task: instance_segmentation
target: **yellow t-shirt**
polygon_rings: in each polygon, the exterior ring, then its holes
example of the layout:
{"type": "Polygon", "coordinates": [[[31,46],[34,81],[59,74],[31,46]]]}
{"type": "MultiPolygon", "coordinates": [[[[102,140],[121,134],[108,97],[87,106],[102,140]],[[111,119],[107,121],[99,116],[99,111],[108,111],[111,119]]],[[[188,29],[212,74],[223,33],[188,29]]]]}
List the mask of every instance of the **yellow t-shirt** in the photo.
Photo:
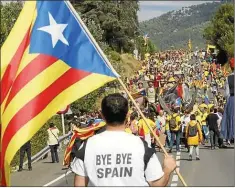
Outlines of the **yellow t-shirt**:
{"type": "MultiPolygon", "coordinates": [[[[148,127],[144,121],[143,119],[140,119],[138,123],[138,127],[141,128],[143,127],[145,135],[150,133],[150,131],[148,127]]],[[[156,127],[155,123],[151,120],[147,118],[148,119],[146,119],[149,125],[154,129],[156,127]]]]}
{"type": "Polygon", "coordinates": [[[130,128],[125,128],[125,132],[131,134],[132,134],[132,132],[130,128]]]}
{"type": "Polygon", "coordinates": [[[171,130],[169,128],[169,121],[171,118],[171,116],[169,114],[166,118],[166,122],[165,129],[167,131],[171,130]]]}
{"type": "Polygon", "coordinates": [[[201,115],[198,115],[197,114],[196,119],[199,123],[201,125],[202,124],[202,120],[201,115]]]}
{"type": "Polygon", "coordinates": [[[168,119],[168,129],[169,127],[168,131],[170,129],[169,125],[169,121],[173,118],[175,118],[176,126],[176,128],[171,130],[174,131],[178,131],[180,129],[179,122],[181,122],[181,117],[176,113],[174,113],[173,116],[168,115],[170,116],[166,119],[168,119]]]}
{"type": "Polygon", "coordinates": [[[209,113],[205,112],[202,117],[202,125],[206,125],[206,119],[208,115],[208,114],[209,113]]]}

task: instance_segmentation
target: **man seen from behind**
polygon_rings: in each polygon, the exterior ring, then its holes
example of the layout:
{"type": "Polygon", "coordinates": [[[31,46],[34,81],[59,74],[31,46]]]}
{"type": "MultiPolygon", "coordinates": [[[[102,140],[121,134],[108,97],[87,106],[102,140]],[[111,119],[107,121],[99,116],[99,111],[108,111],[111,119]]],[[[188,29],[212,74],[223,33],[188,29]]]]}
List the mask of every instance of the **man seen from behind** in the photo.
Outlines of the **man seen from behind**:
{"type": "Polygon", "coordinates": [[[76,154],[76,157],[71,166],[72,170],[75,174],[74,185],[77,186],[165,186],[167,185],[171,174],[176,167],[176,162],[171,156],[165,157],[164,162],[162,167],[155,153],[155,149],[149,148],[146,142],[140,138],[131,134],[125,133],[125,123],[127,118],[128,108],[128,100],[119,94],[112,94],[107,96],[103,99],[101,107],[102,114],[107,124],[106,131],[91,137],[80,147],[76,154]]]}

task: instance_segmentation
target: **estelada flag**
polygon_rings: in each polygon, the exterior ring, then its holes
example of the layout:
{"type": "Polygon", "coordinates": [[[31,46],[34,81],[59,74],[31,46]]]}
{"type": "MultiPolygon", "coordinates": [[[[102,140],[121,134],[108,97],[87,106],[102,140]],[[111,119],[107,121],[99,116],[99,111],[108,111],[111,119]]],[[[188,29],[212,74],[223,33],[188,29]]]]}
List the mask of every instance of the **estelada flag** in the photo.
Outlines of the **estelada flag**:
{"type": "Polygon", "coordinates": [[[35,133],[45,124],[47,120],[65,106],[69,104],[107,83],[114,80],[119,76],[112,67],[76,12],[68,1],[25,1],[24,6],[12,30],[4,44],[1,50],[1,141],[0,170],[1,168],[0,184],[3,186],[9,185],[10,164],[15,154],[23,144],[30,140],[35,133]]]}
{"type": "Polygon", "coordinates": [[[98,123],[97,123],[85,128],[75,128],[72,135],[68,145],[67,145],[64,156],[63,163],[64,166],[69,165],[71,161],[71,154],[76,138],[79,138],[81,140],[85,140],[94,135],[96,130],[98,130],[106,125],[107,124],[103,121],[102,121],[98,123]]]}

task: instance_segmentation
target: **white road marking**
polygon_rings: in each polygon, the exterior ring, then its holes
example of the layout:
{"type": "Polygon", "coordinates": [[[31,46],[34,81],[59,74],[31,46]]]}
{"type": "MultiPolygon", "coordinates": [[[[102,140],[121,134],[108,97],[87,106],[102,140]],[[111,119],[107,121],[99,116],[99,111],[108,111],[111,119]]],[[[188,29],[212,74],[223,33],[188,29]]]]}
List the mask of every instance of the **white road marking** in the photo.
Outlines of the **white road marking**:
{"type": "Polygon", "coordinates": [[[178,175],[173,175],[172,180],[172,182],[176,183],[175,182],[177,183],[178,181],[178,175]]]}
{"type": "Polygon", "coordinates": [[[178,168],[180,165],[180,161],[176,161],[176,164],[178,168]]]}
{"type": "Polygon", "coordinates": [[[68,171],[67,173],[62,175],[48,183],[43,186],[44,187],[50,186],[51,185],[63,178],[67,175],[71,173],[72,173],[72,171],[68,171]]]}
{"type": "MultiPolygon", "coordinates": [[[[170,186],[173,187],[177,187],[178,183],[178,178],[179,180],[177,173],[176,175],[176,171],[174,171],[172,179],[171,183],[172,182],[170,186]]],[[[176,162],[177,168],[175,169],[179,172],[180,163],[181,151],[180,153],[181,149],[181,144],[180,146],[180,151],[176,153],[176,162]]]]}

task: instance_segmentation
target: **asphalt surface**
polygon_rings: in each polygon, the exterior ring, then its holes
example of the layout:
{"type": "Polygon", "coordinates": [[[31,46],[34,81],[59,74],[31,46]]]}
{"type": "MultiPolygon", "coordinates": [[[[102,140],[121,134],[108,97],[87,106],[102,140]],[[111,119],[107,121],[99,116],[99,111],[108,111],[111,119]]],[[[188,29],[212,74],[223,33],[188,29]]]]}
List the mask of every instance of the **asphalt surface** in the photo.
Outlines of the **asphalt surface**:
{"type": "MultiPolygon", "coordinates": [[[[184,148],[181,149],[180,155],[180,159],[177,160],[179,165],[178,167],[181,174],[186,182],[188,186],[234,186],[234,145],[231,146],[225,149],[210,150],[209,144],[205,146],[200,146],[200,161],[196,161],[193,155],[193,161],[188,161],[188,154],[184,148]]],[[[33,171],[24,170],[23,172],[16,172],[12,174],[11,179],[11,186],[43,186],[45,185],[50,186],[73,186],[74,179],[74,175],[72,172],[64,177],[67,170],[63,167],[61,163],[50,163],[50,156],[46,159],[33,164],[33,171]]],[[[171,179],[168,186],[183,186],[178,178],[178,182],[171,182],[176,178],[171,179]]],[[[163,162],[163,153],[157,152],[160,161],[163,162]]],[[[63,153],[60,153],[60,158],[62,162],[63,153]]],[[[173,149],[173,155],[176,156],[176,154],[173,149]]],[[[176,176],[174,173],[172,176],[176,176]]]]}
{"type": "MultiPolygon", "coordinates": [[[[199,151],[200,155],[200,161],[195,161],[195,152],[193,157],[193,161],[188,161],[188,154],[185,150],[181,152],[181,159],[180,171],[189,186],[233,186],[233,188],[235,184],[234,179],[234,145],[223,149],[211,150],[209,145],[201,146],[199,151]]],[[[182,186],[182,182],[178,182],[178,186],[182,186]]]]}

